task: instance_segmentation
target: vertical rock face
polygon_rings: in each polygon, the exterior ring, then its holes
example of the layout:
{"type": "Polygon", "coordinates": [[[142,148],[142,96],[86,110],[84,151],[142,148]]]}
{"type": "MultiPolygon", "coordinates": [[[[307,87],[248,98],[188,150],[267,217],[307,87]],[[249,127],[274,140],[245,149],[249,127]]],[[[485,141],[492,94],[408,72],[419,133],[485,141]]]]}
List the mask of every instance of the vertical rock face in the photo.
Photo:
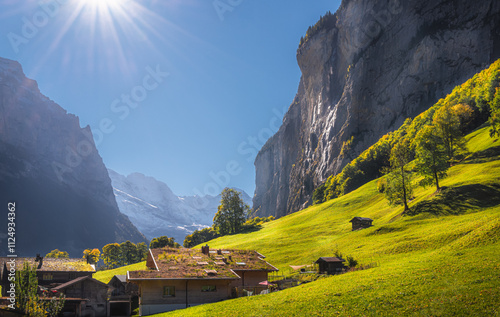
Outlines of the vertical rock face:
{"type": "MultiPolygon", "coordinates": [[[[81,130],[77,117],[68,113],[52,101],[40,93],[35,81],[26,78],[20,65],[16,62],[0,58],[0,189],[1,206],[6,209],[9,201],[16,202],[18,213],[16,219],[16,243],[18,255],[30,255],[47,252],[56,248],[67,251],[75,256],[81,255],[84,248],[100,248],[107,243],[124,241],[128,239],[135,242],[145,241],[145,238],[118,209],[107,171],[95,147],[89,126],[81,130]]],[[[6,226],[0,227],[0,241],[6,241],[6,226]]]]}
{"type": "Polygon", "coordinates": [[[299,210],[310,204],[314,188],[326,180],[330,175],[338,173],[351,160],[385,134],[398,128],[406,118],[415,116],[449,93],[454,86],[461,83],[500,57],[500,2],[495,0],[474,1],[462,0],[451,1],[445,0],[344,0],[340,8],[330,19],[335,19],[332,27],[325,27],[306,39],[297,52],[297,58],[302,74],[297,94],[279,130],[261,150],[256,159],[256,189],[253,203],[254,213],[260,216],[272,215],[279,217],[299,210]],[[352,137],[353,144],[348,152],[341,153],[343,144],[352,137]]]}

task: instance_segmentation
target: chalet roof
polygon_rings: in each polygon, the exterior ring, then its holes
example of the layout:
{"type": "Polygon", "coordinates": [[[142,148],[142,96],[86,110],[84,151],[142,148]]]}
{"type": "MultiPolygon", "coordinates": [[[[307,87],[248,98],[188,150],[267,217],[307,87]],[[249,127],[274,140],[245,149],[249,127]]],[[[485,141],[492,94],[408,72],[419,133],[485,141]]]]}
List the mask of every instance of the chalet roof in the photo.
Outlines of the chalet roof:
{"type": "Polygon", "coordinates": [[[88,276],[85,276],[77,278],[65,283],[51,289],[54,290],[59,291],[66,288],[70,286],[81,282],[88,279],[90,281],[94,283],[100,284],[102,287],[111,288],[112,288],[110,285],[106,284],[88,276]]]}
{"type": "MultiPolygon", "coordinates": [[[[95,272],[95,268],[91,265],[86,262],[86,260],[78,258],[43,258],[43,263],[41,268],[36,270],[43,272],[61,272],[65,271],[72,272],[95,272]]],[[[13,259],[15,259],[16,265],[16,270],[21,270],[25,262],[27,262],[32,266],[38,267],[39,263],[35,261],[36,257],[20,257],[16,258],[0,257],[0,276],[3,271],[4,263],[11,261],[13,259]]]]}
{"type": "Polygon", "coordinates": [[[279,270],[262,259],[262,255],[255,251],[241,250],[221,250],[220,254],[211,251],[208,255],[203,253],[199,250],[180,248],[167,248],[151,249],[148,255],[148,270],[128,272],[128,280],[157,279],[197,279],[201,278],[210,279],[239,279],[238,271],[276,271],[279,270]]]}
{"type": "Polygon", "coordinates": [[[314,263],[325,262],[330,263],[341,262],[345,262],[345,260],[341,258],[337,257],[321,257],[314,263]]]}
{"type": "Polygon", "coordinates": [[[369,218],[363,217],[354,217],[354,218],[350,220],[350,222],[357,221],[368,221],[372,222],[373,220],[369,218]]]}

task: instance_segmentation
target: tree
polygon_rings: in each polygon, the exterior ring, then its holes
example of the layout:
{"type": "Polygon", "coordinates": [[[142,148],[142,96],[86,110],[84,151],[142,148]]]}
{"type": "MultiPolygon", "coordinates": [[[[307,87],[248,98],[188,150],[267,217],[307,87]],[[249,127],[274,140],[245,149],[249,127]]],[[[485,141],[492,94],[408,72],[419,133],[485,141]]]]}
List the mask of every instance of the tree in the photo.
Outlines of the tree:
{"type": "Polygon", "coordinates": [[[205,228],[200,230],[196,230],[191,234],[186,236],[183,245],[186,248],[190,248],[196,245],[198,245],[219,237],[219,236],[216,231],[214,231],[212,227],[208,227],[210,228],[205,228]]]}
{"type": "Polygon", "coordinates": [[[47,254],[46,255],[45,257],[50,258],[69,258],[69,256],[68,252],[64,251],[61,251],[57,249],[53,250],[47,254]]]}
{"type": "Polygon", "coordinates": [[[174,237],[170,238],[166,236],[163,236],[152,239],[149,246],[150,249],[153,249],[165,247],[179,248],[180,244],[176,243],[174,237]]]}
{"type": "Polygon", "coordinates": [[[95,264],[99,261],[100,255],[100,251],[96,248],[91,250],[89,249],[84,250],[82,258],[87,260],[89,264],[95,264]]]}
{"type": "Polygon", "coordinates": [[[120,263],[123,265],[127,265],[139,262],[137,252],[137,248],[135,244],[128,240],[120,244],[120,263]]]}
{"type": "Polygon", "coordinates": [[[439,179],[445,177],[449,168],[447,152],[442,139],[439,137],[437,129],[433,126],[425,126],[417,135],[415,140],[416,144],[416,170],[419,175],[424,176],[420,183],[424,187],[434,184],[436,185],[436,191],[440,191],[439,179]]]}
{"type": "Polygon", "coordinates": [[[112,243],[104,246],[103,249],[102,257],[106,268],[111,269],[120,266],[120,245],[117,243],[112,243]]]}
{"type": "Polygon", "coordinates": [[[490,135],[491,137],[500,136],[500,88],[496,88],[496,92],[494,96],[493,100],[491,104],[491,115],[489,119],[489,121],[491,125],[490,131],[490,135]]]}
{"type": "Polygon", "coordinates": [[[28,262],[24,262],[23,269],[16,272],[15,286],[16,292],[16,308],[27,314],[29,309],[34,316],[45,316],[45,314],[41,315],[38,310],[42,311],[42,307],[38,307],[34,304],[40,302],[37,294],[38,286],[38,281],[36,273],[36,266],[30,266],[28,262]]]}
{"type": "Polygon", "coordinates": [[[28,316],[35,317],[44,317],[46,316],[53,317],[57,316],[64,306],[65,298],[63,294],[56,296],[45,295],[43,301],[38,295],[38,281],[36,273],[36,266],[31,267],[28,262],[24,262],[23,269],[16,272],[15,286],[16,292],[16,308],[28,316]]]}
{"type": "Polygon", "coordinates": [[[390,160],[390,167],[387,179],[387,187],[385,193],[387,198],[391,204],[403,204],[405,212],[409,210],[408,203],[407,205],[408,200],[412,195],[413,188],[411,183],[412,175],[411,170],[406,166],[411,160],[411,154],[410,143],[407,138],[404,138],[397,143],[396,143],[391,151],[390,160]]]}
{"type": "Polygon", "coordinates": [[[468,106],[464,104],[458,104],[453,106],[449,103],[444,105],[434,113],[433,123],[442,139],[447,152],[448,157],[450,161],[454,158],[456,149],[465,150],[465,141],[461,127],[461,124],[467,120],[472,114],[472,109],[468,106]]]}
{"type": "Polygon", "coordinates": [[[148,252],[148,246],[143,242],[141,242],[136,244],[137,252],[137,257],[139,261],[143,261],[146,260],[148,252]]]}
{"type": "Polygon", "coordinates": [[[221,194],[221,201],[216,214],[213,220],[213,226],[215,231],[222,235],[239,233],[246,218],[246,216],[250,209],[249,207],[240,197],[241,193],[233,189],[225,188],[221,194]]]}

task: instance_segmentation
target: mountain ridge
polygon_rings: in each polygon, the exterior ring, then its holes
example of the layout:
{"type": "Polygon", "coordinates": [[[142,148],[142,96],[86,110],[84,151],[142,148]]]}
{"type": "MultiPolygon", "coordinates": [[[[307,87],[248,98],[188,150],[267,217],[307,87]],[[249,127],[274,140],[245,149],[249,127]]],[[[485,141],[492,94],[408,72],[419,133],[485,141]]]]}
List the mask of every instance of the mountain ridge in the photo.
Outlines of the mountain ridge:
{"type": "MultiPolygon", "coordinates": [[[[2,154],[0,158],[0,183],[2,190],[0,197],[1,203],[16,202],[19,213],[16,219],[16,233],[19,239],[17,244],[18,254],[32,256],[37,253],[44,254],[57,248],[67,251],[73,256],[80,255],[85,248],[100,247],[108,243],[130,240],[136,242],[147,240],[118,209],[111,186],[111,182],[103,162],[95,146],[89,126],[81,128],[78,117],[68,112],[40,92],[36,81],[27,78],[18,62],[0,58],[0,147],[2,154]],[[47,232],[56,232],[59,234],[47,234],[47,232]]],[[[0,239],[2,243],[6,240],[6,228],[0,228],[0,239]]],[[[0,252],[7,252],[3,248],[0,252]]]]}

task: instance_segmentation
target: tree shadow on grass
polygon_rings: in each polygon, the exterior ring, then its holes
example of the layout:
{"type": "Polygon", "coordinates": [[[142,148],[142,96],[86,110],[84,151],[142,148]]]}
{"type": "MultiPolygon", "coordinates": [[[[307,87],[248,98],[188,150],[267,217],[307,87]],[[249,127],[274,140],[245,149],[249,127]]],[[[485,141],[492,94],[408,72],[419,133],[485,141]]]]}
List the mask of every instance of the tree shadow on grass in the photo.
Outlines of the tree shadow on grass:
{"type": "Polygon", "coordinates": [[[260,231],[262,229],[262,225],[258,224],[260,225],[243,225],[242,230],[235,234],[244,233],[250,233],[260,231]]]}
{"type": "Polygon", "coordinates": [[[500,186],[496,185],[472,184],[457,187],[443,188],[442,190],[435,198],[420,202],[413,206],[406,214],[412,216],[424,213],[427,213],[435,215],[456,215],[465,213],[465,212],[479,209],[492,207],[500,205],[500,186]]]}
{"type": "Polygon", "coordinates": [[[469,157],[461,163],[470,164],[476,164],[489,162],[493,161],[500,160],[500,146],[497,146],[486,149],[486,150],[474,153],[469,157]]]}

